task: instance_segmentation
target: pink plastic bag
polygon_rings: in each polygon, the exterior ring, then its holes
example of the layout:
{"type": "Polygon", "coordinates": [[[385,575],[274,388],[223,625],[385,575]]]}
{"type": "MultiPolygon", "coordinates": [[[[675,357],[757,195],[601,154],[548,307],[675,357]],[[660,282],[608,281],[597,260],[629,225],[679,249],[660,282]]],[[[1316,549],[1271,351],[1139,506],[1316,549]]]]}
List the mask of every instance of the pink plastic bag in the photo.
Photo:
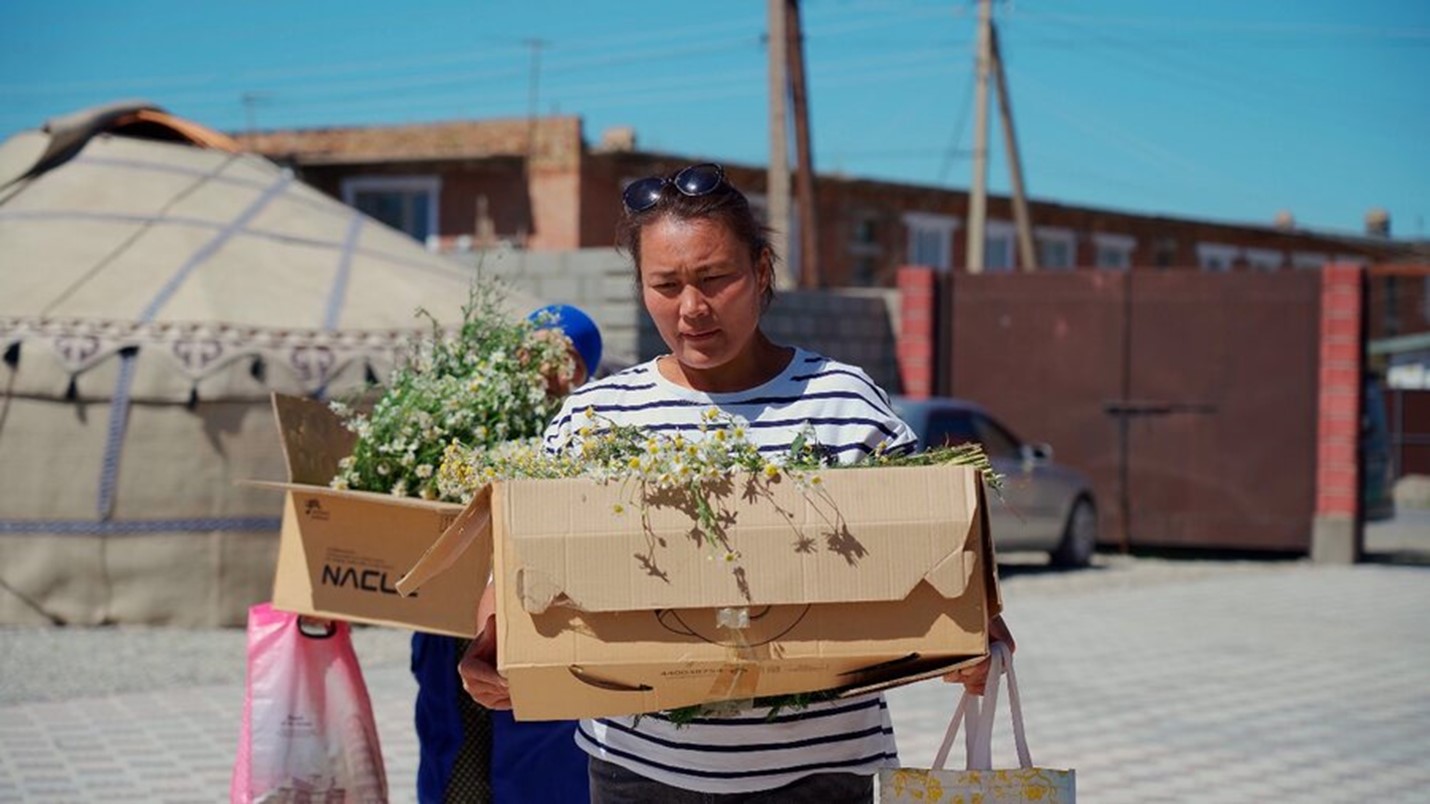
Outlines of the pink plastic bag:
{"type": "Polygon", "coordinates": [[[298,615],[272,610],[270,603],[251,607],[248,620],[248,658],[244,718],[230,792],[231,802],[246,804],[265,803],[364,804],[388,801],[384,764],[369,697],[352,644],[348,623],[332,621],[324,631],[300,624],[298,615]]]}

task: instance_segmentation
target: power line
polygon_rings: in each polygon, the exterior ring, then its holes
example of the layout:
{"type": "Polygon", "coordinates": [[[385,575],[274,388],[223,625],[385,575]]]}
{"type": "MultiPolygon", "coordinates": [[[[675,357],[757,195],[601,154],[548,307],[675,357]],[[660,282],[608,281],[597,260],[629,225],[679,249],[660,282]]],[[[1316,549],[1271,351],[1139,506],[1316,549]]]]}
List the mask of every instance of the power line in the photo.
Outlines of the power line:
{"type": "Polygon", "coordinates": [[[1270,22],[1237,22],[1176,17],[1145,17],[1126,15],[1087,15],[1050,12],[1034,12],[1012,11],[1010,16],[1027,21],[1038,21],[1152,28],[1186,31],[1198,30],[1223,33],[1288,33],[1329,37],[1361,36],[1372,38],[1411,40],[1430,40],[1430,27],[1386,27],[1333,23],[1298,22],[1292,23],[1270,22]]]}
{"type": "MultiPolygon", "coordinates": [[[[201,85],[222,79],[240,82],[322,75],[378,72],[403,67],[424,67],[508,59],[523,49],[526,36],[484,36],[485,41],[497,42],[506,48],[505,52],[473,51],[470,47],[416,58],[366,59],[333,64],[329,63],[300,67],[247,70],[229,74],[211,73],[194,76],[153,75],[114,80],[8,84],[0,84],[0,93],[51,96],[58,93],[106,90],[131,90],[160,87],[201,85]]],[[[562,46],[562,53],[575,54],[597,51],[604,53],[648,42],[658,42],[670,48],[671,43],[687,40],[696,45],[708,41],[713,33],[745,29],[759,29],[758,20],[731,19],[721,22],[704,22],[696,29],[685,26],[651,30],[621,35],[596,35],[584,37],[582,41],[562,46]]],[[[887,14],[870,14],[868,19],[882,21],[888,18],[887,14]]],[[[840,14],[833,18],[837,20],[850,15],[840,14]]]]}

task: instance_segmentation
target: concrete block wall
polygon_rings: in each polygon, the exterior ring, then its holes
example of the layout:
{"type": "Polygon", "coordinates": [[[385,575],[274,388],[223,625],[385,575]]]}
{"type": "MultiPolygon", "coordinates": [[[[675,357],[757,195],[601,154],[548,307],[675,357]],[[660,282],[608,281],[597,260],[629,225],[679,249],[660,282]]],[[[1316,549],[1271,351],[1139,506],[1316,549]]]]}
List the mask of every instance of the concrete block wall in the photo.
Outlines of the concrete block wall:
{"type": "Polygon", "coordinates": [[[511,249],[495,249],[451,255],[454,259],[475,269],[480,275],[496,277],[519,290],[551,303],[567,303],[582,308],[601,325],[605,354],[604,363],[617,368],[637,362],[641,358],[638,327],[645,315],[639,304],[629,259],[611,249],[592,249],[561,251],[533,252],[511,249]]]}
{"type": "MultiPolygon", "coordinates": [[[[866,371],[875,382],[891,394],[900,392],[899,374],[895,354],[896,334],[890,310],[896,299],[896,292],[860,289],[855,290],[805,291],[781,291],[763,318],[764,331],[777,343],[795,345],[862,368],[866,371]]],[[[643,312],[640,316],[642,359],[648,359],[667,351],[653,324],[643,312]]]]}
{"type": "MultiPolygon", "coordinates": [[[[668,351],[640,303],[629,259],[612,249],[587,249],[557,252],[531,252],[501,249],[451,255],[484,275],[497,277],[520,290],[552,303],[569,303],[583,308],[601,325],[609,367],[616,368],[655,357],[668,351]]],[[[763,320],[766,331],[775,341],[800,346],[861,367],[881,386],[894,394],[901,388],[896,357],[897,290],[860,289],[821,291],[781,291],[763,320]]]]}
{"type": "Polygon", "coordinates": [[[895,318],[890,315],[890,306],[898,296],[895,290],[786,291],[779,293],[764,319],[765,331],[777,342],[801,346],[864,369],[878,385],[893,395],[901,390],[896,354],[895,318]]]}

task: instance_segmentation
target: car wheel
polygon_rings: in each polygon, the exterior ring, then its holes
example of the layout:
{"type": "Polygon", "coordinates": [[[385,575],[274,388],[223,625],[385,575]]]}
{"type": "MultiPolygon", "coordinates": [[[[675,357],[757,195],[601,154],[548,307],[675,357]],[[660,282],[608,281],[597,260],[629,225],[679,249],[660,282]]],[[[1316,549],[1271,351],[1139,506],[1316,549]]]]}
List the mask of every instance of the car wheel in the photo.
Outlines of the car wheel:
{"type": "Polygon", "coordinates": [[[1077,500],[1068,516],[1061,541],[1056,549],[1050,553],[1051,561],[1054,565],[1064,567],[1084,567],[1089,564],[1096,548],[1098,535],[1098,527],[1096,510],[1091,501],[1084,497],[1077,500]]]}

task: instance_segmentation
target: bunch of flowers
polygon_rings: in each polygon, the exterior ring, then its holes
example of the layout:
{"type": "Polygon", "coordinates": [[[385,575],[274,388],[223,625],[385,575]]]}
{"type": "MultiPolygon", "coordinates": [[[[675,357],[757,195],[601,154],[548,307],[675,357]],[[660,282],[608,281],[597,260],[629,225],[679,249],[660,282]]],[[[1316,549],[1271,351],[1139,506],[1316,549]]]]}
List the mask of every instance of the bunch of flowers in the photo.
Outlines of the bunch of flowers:
{"type": "MultiPolygon", "coordinates": [[[[602,482],[619,482],[633,488],[627,499],[645,515],[650,499],[676,499],[693,512],[696,529],[709,547],[724,550],[722,558],[730,563],[738,560],[721,535],[716,489],[733,475],[742,472],[764,482],[787,478],[809,492],[821,485],[820,471],[845,466],[929,465],[951,463],[976,467],[993,488],[999,488],[1000,479],[980,446],[971,444],[940,448],[913,455],[894,455],[883,444],[861,462],[843,465],[832,463],[807,426],[794,440],[788,453],[771,457],[762,453],[750,439],[747,421],[713,407],[703,412],[697,439],[667,434],[615,423],[588,408],[584,416],[591,424],[581,427],[566,450],[547,454],[538,438],[493,445],[452,443],[445,449],[436,484],[443,498],[467,501],[483,486],[498,480],[521,478],[587,478],[602,482]]],[[[625,514],[625,505],[617,504],[614,514],[625,514]]]]}
{"type": "Polygon", "coordinates": [[[345,402],[331,404],[357,438],[353,453],[341,461],[332,487],[435,499],[458,500],[443,494],[437,472],[448,444],[458,443],[481,449],[541,433],[560,403],[547,391],[552,378],[570,382],[576,366],[564,339],[549,337],[545,321],[513,320],[503,307],[504,290],[491,282],[478,282],[463,310],[462,325],[454,332],[444,331],[429,314],[433,330],[396,369],[370,413],[361,413],[345,402]]]}

